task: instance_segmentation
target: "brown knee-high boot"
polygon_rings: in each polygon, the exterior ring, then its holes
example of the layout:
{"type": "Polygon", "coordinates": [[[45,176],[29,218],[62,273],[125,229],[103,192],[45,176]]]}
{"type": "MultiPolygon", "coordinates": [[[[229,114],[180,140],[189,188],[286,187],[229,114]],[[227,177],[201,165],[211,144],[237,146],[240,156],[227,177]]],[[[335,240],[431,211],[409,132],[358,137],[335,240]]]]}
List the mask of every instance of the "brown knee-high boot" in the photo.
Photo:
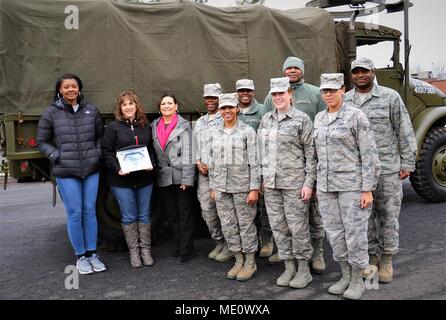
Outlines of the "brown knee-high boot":
{"type": "Polygon", "coordinates": [[[122,227],[127,244],[129,250],[130,258],[130,262],[132,266],[133,267],[137,268],[142,266],[140,255],[140,251],[138,237],[138,224],[139,223],[135,222],[127,225],[122,223],[122,227]]]}
{"type": "Polygon", "coordinates": [[[139,243],[140,248],[141,252],[141,257],[144,265],[147,266],[152,266],[154,265],[154,261],[151,254],[151,224],[138,223],[139,243]]]}

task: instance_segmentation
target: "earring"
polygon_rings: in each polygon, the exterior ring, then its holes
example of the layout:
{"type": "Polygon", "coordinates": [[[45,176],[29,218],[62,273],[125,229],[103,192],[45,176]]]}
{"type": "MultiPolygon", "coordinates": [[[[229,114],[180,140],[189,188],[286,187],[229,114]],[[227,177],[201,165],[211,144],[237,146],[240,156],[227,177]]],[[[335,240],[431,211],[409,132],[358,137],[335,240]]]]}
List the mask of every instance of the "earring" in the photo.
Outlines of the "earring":
{"type": "Polygon", "coordinates": [[[61,99],[59,98],[61,98],[60,93],[59,91],[57,94],[57,98],[61,99]]]}

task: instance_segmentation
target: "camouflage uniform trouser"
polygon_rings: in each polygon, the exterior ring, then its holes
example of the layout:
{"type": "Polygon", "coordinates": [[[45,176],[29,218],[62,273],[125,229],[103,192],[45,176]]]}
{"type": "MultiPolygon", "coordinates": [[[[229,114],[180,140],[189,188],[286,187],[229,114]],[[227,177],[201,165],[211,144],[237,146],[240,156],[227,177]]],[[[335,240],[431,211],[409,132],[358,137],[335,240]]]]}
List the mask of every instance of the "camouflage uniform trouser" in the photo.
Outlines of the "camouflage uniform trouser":
{"type": "Polygon", "coordinates": [[[371,212],[371,208],[363,209],[360,208],[361,191],[343,192],[323,192],[319,190],[317,192],[319,202],[319,206],[323,221],[323,223],[328,239],[333,250],[333,256],[335,261],[347,261],[354,269],[361,270],[367,267],[369,263],[369,257],[367,251],[367,233],[368,221],[371,212]]]}
{"type": "Polygon", "coordinates": [[[289,260],[295,258],[302,260],[310,260],[312,256],[313,250],[311,243],[309,228],[309,204],[304,203],[300,197],[300,189],[292,189],[290,190],[265,188],[265,202],[268,216],[278,250],[280,260],[289,260]]]}
{"type": "Polygon", "coordinates": [[[258,242],[257,237],[257,232],[254,221],[257,210],[257,205],[248,205],[246,202],[249,193],[227,193],[216,191],[216,202],[218,215],[220,219],[223,233],[229,249],[233,252],[254,253],[257,251],[258,242]]]}
{"type": "Polygon", "coordinates": [[[323,248],[324,230],[323,226],[322,217],[320,213],[319,208],[317,197],[315,196],[311,198],[309,210],[309,218],[310,232],[311,240],[314,252],[313,253],[313,257],[319,255],[323,255],[323,248]]]}
{"type": "Polygon", "coordinates": [[[372,213],[369,220],[368,233],[368,248],[369,254],[379,255],[383,253],[393,255],[397,253],[399,245],[399,224],[398,220],[400,211],[403,194],[402,189],[402,181],[399,177],[398,173],[392,174],[381,174],[378,180],[377,188],[373,193],[374,199],[372,213]]]}
{"type": "Polygon", "coordinates": [[[215,202],[210,196],[209,177],[199,174],[198,184],[197,191],[197,195],[199,200],[202,213],[202,216],[206,223],[210,233],[211,237],[216,241],[224,239],[221,226],[220,219],[218,216],[215,202]]]}

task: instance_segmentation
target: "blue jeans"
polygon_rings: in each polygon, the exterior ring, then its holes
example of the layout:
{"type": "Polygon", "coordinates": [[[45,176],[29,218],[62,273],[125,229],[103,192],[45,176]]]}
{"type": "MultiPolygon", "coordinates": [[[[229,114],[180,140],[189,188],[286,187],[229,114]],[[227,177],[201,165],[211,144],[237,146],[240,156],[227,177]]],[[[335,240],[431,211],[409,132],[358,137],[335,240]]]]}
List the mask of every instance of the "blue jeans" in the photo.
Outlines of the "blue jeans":
{"type": "Polygon", "coordinates": [[[122,224],[128,225],[137,221],[146,224],[150,223],[150,203],[153,184],[147,186],[135,188],[129,187],[123,187],[111,186],[111,190],[118,202],[120,207],[121,219],[122,224]]]}
{"type": "Polygon", "coordinates": [[[76,255],[80,255],[85,254],[87,250],[92,251],[96,250],[97,240],[96,202],[98,189],[99,173],[94,173],[83,179],[70,177],[66,178],[56,177],[57,185],[67,213],[67,222],[68,236],[75,251],[76,255]]]}

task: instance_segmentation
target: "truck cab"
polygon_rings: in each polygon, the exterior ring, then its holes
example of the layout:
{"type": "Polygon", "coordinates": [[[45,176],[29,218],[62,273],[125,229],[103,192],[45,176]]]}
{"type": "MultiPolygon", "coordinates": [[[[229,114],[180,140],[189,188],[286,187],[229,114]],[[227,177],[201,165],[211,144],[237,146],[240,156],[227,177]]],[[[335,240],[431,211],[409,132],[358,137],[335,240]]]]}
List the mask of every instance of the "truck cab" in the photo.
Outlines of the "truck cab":
{"type": "MultiPolygon", "coordinates": [[[[410,115],[418,146],[416,169],[410,178],[412,186],[417,193],[427,201],[440,202],[446,202],[446,94],[428,83],[420,80],[411,78],[408,85],[408,95],[405,94],[404,69],[400,60],[400,47],[401,31],[383,26],[356,22],[355,43],[356,47],[355,52],[359,57],[364,46],[379,46],[379,57],[368,56],[374,61],[384,56],[389,57],[385,65],[376,65],[376,80],[380,85],[392,88],[398,92],[402,98],[410,115]]],[[[349,42],[348,32],[349,24],[344,21],[336,23],[337,47],[337,52],[339,71],[344,73],[348,88],[353,88],[350,78],[349,42]]]]}

